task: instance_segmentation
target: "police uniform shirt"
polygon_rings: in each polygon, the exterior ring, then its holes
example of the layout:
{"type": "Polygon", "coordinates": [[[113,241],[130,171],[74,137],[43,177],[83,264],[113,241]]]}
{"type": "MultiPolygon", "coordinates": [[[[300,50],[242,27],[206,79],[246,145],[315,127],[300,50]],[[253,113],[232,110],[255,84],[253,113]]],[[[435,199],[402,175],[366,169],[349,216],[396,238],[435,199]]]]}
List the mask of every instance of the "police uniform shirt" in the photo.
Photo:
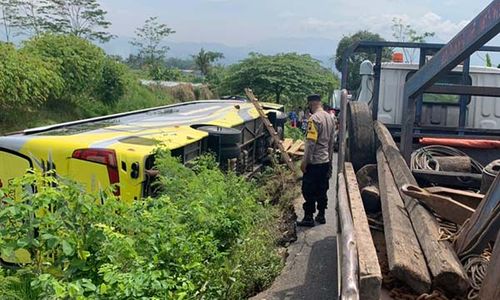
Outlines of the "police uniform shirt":
{"type": "Polygon", "coordinates": [[[331,115],[322,109],[311,116],[308,122],[306,141],[305,162],[308,164],[323,164],[332,161],[333,153],[335,122],[331,115]]]}

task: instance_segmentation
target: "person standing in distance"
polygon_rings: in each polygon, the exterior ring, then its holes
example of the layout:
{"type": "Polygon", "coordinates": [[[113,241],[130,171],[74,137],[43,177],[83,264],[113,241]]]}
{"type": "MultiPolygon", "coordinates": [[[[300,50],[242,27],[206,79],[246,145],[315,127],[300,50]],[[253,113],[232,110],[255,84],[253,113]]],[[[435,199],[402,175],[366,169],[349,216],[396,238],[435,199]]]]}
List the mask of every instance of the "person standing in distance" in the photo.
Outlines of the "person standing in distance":
{"type": "Polygon", "coordinates": [[[320,95],[312,95],[307,98],[310,111],[312,114],[308,121],[306,140],[305,154],[301,165],[301,169],[303,173],[302,192],[305,202],[303,205],[304,213],[304,217],[302,221],[297,222],[297,226],[302,226],[311,227],[315,226],[315,221],[321,224],[326,224],[325,213],[328,203],[327,192],[329,188],[329,180],[332,175],[332,160],[333,156],[335,123],[330,114],[323,109],[320,95]],[[317,208],[318,213],[315,219],[313,218],[317,208]]]}

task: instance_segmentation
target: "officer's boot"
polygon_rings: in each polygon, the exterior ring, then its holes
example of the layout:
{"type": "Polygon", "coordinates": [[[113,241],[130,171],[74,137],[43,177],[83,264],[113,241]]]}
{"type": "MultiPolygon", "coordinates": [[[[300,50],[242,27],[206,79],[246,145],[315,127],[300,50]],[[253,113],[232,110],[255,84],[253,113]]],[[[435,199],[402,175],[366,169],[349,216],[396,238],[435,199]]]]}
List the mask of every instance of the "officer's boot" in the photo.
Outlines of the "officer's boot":
{"type": "Polygon", "coordinates": [[[323,210],[319,210],[319,211],[315,219],[315,221],[319,223],[320,224],[326,224],[325,212],[324,208],[323,210]]]}
{"type": "Polygon", "coordinates": [[[304,227],[314,227],[315,225],[314,219],[313,218],[313,214],[309,213],[306,213],[302,221],[298,221],[297,224],[297,226],[304,227]]]}

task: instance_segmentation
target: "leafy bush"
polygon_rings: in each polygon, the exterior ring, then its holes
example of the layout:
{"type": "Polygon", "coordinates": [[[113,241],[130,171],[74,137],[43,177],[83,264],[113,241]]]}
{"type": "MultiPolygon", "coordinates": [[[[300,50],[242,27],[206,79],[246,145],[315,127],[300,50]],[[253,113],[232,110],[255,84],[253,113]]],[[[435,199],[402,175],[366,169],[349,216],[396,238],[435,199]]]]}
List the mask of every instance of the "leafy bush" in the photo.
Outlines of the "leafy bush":
{"type": "Polygon", "coordinates": [[[185,79],[182,73],[179,69],[175,68],[166,67],[164,66],[158,65],[150,68],[149,72],[149,76],[152,80],[159,81],[182,81],[185,79]]]}
{"type": "Polygon", "coordinates": [[[109,193],[90,195],[83,193],[79,186],[57,179],[49,174],[45,176],[29,174],[22,179],[15,180],[9,189],[1,189],[2,208],[0,212],[0,249],[3,259],[22,264],[22,269],[0,269],[0,294],[10,299],[241,299],[258,288],[269,284],[282,266],[281,259],[275,248],[276,228],[274,220],[277,211],[259,203],[255,186],[235,175],[222,173],[210,157],[201,158],[195,169],[188,169],[167,153],[160,151],[157,155],[157,164],[161,175],[162,197],[133,202],[130,206],[116,199],[109,193]],[[33,194],[21,187],[36,186],[37,193],[33,194]],[[26,291],[22,286],[30,286],[30,296],[26,291]]]}
{"type": "Polygon", "coordinates": [[[290,125],[288,121],[285,125],[285,138],[290,138],[294,140],[304,140],[305,136],[303,132],[300,128],[295,127],[295,128],[290,125]]]}
{"type": "Polygon", "coordinates": [[[124,96],[127,90],[127,87],[132,79],[127,76],[127,67],[121,63],[111,58],[105,58],[103,65],[102,73],[96,92],[96,97],[103,102],[107,104],[116,104],[116,102],[124,96]]]}
{"type": "Polygon", "coordinates": [[[0,109],[4,110],[9,108],[27,106],[38,107],[49,99],[49,97],[59,94],[62,88],[63,83],[62,79],[58,74],[56,68],[52,65],[39,58],[27,53],[19,53],[12,44],[0,43],[0,109]]]}
{"type": "Polygon", "coordinates": [[[60,99],[69,100],[79,96],[92,96],[95,92],[101,79],[104,61],[106,57],[103,50],[88,41],[72,35],[64,35],[49,34],[33,38],[25,42],[21,51],[25,53],[36,55],[54,64],[58,69],[62,78],[64,79],[64,89],[60,99]]]}

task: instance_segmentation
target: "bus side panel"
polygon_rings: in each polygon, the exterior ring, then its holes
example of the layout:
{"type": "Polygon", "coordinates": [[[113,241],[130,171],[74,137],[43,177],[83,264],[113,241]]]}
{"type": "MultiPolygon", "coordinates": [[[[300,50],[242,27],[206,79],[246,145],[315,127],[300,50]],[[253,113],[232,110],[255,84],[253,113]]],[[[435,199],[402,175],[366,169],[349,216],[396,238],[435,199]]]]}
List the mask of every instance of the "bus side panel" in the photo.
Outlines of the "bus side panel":
{"type": "Polygon", "coordinates": [[[26,157],[21,154],[17,153],[7,150],[0,149],[0,186],[7,186],[9,182],[13,179],[18,177],[22,177],[32,166],[31,161],[26,157]]]}
{"type": "Polygon", "coordinates": [[[69,177],[83,185],[88,193],[94,193],[102,191],[109,189],[111,184],[109,179],[107,167],[101,164],[75,159],[70,159],[69,168],[69,177]]]}

